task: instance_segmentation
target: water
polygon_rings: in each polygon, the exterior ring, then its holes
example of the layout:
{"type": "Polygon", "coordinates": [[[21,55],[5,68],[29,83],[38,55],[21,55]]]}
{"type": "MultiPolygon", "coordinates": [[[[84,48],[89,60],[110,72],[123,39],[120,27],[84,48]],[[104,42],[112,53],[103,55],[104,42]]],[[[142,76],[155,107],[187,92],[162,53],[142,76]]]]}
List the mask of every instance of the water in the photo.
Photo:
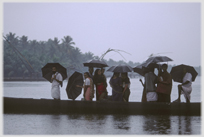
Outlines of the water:
{"type": "MultiPolygon", "coordinates": [[[[68,115],[50,115],[16,114],[3,114],[3,134],[8,135],[72,135],[97,135],[95,134],[104,135],[149,135],[153,134],[176,135],[184,134],[193,135],[201,135],[201,116],[163,116],[145,115],[147,116],[139,115],[85,115],[81,114],[75,115],[70,114],[68,115]]],[[[46,98],[51,99],[50,90],[52,85],[48,82],[3,82],[3,96],[8,97],[33,98],[46,98]]],[[[131,87],[130,102],[140,102],[141,100],[143,87],[142,86],[138,79],[131,79],[131,87]]],[[[201,78],[197,77],[195,82],[193,82],[193,89],[191,98],[191,102],[201,102],[201,78]]],[[[177,85],[180,83],[173,83],[171,98],[172,100],[176,99],[178,95],[177,90],[177,85]]],[[[63,87],[61,89],[61,99],[66,100],[68,99],[65,91],[67,83],[65,80],[63,87]]],[[[108,86],[107,90],[109,95],[111,95],[111,88],[108,86]]],[[[81,94],[76,100],[81,100],[82,96],[81,94]]],[[[183,95],[181,101],[185,102],[183,95]]]]}

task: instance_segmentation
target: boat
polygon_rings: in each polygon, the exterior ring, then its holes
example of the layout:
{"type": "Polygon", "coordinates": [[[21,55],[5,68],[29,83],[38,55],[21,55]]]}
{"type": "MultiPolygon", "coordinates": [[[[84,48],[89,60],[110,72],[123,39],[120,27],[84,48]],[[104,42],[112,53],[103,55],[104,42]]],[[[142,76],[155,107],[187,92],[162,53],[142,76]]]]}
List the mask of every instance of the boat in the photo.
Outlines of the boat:
{"type": "Polygon", "coordinates": [[[124,102],[102,101],[96,101],[64,100],[43,99],[23,98],[19,98],[3,97],[3,113],[6,114],[107,114],[105,115],[114,114],[137,115],[166,115],[189,116],[201,116],[201,104],[200,102],[184,103],[170,103],[148,102],[124,102]]]}

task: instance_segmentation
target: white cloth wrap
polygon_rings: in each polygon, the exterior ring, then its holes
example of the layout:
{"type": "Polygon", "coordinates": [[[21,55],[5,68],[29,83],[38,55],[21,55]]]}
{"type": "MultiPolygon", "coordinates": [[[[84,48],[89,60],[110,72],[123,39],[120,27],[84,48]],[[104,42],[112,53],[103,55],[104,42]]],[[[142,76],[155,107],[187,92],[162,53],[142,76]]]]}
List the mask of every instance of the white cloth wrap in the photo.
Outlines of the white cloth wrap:
{"type": "Polygon", "coordinates": [[[184,82],[189,81],[189,83],[184,85],[182,85],[182,89],[183,89],[181,92],[181,94],[183,94],[186,100],[188,98],[190,102],[190,95],[192,91],[192,77],[191,73],[189,73],[187,72],[184,77],[183,79],[183,83],[186,83],[184,82]]]}
{"type": "MultiPolygon", "coordinates": [[[[61,83],[59,83],[55,80],[52,81],[52,85],[51,94],[52,98],[59,99],[60,99],[60,86],[59,88],[60,84],[61,83]]],[[[55,75],[56,75],[56,79],[60,81],[63,81],[63,78],[61,74],[57,72],[56,73],[52,75],[52,79],[54,76],[55,75]]]]}
{"type": "Polygon", "coordinates": [[[155,92],[148,92],[147,91],[146,96],[148,102],[151,101],[157,101],[158,97],[157,93],[155,92]]]}

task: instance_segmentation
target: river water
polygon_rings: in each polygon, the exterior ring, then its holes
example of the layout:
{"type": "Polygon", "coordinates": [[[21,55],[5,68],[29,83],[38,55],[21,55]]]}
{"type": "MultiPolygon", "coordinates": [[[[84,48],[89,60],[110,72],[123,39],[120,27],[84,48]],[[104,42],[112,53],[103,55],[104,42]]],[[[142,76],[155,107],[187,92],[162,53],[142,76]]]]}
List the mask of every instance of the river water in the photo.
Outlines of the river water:
{"type": "MultiPolygon", "coordinates": [[[[127,135],[149,135],[154,134],[165,135],[169,134],[170,135],[201,135],[201,116],[172,116],[136,115],[85,115],[81,114],[57,115],[50,115],[16,114],[3,114],[3,134],[8,135],[127,135]]],[[[37,98],[35,99],[44,98],[51,99],[50,91],[51,87],[51,83],[45,81],[35,82],[25,82],[20,81],[16,82],[3,82],[3,97],[30,98],[37,98]]],[[[143,88],[138,78],[134,79],[130,79],[131,83],[131,87],[130,88],[131,92],[130,97],[130,102],[141,102],[142,92],[143,88]]],[[[191,96],[191,102],[201,102],[201,77],[197,77],[195,81],[192,85],[193,89],[191,96]]],[[[66,93],[66,89],[67,81],[64,81],[61,90],[61,100],[68,100],[66,93]]],[[[176,99],[178,95],[177,88],[178,83],[174,82],[173,85],[171,97],[172,101],[176,99]]],[[[111,95],[111,89],[108,85],[108,95],[111,95]]],[[[82,94],[76,99],[77,100],[81,100],[82,94]]],[[[180,101],[185,102],[183,95],[180,101]]]]}

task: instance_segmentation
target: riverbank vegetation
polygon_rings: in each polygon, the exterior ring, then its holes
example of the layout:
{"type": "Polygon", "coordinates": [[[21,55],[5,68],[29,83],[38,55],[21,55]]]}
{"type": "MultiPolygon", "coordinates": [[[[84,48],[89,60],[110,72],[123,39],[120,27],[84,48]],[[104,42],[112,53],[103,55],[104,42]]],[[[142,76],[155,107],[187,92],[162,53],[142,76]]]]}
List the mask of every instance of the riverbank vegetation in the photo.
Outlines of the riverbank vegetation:
{"type": "MultiPolygon", "coordinates": [[[[42,76],[41,72],[41,68],[48,63],[57,62],[67,68],[67,72],[69,77],[74,71],[83,72],[88,71],[88,68],[83,66],[83,63],[89,60],[94,58],[98,59],[101,55],[93,55],[95,54],[90,52],[82,53],[81,51],[75,44],[71,36],[64,36],[61,40],[57,38],[49,39],[46,41],[29,40],[27,36],[16,36],[16,34],[11,32],[5,35],[5,39],[3,41],[3,70],[4,78],[15,77],[34,77],[41,78],[42,76]]],[[[134,62],[130,61],[125,63],[123,60],[119,61],[115,61],[111,59],[104,61],[110,66],[126,63],[132,67],[134,67],[140,64],[139,62],[134,62]]],[[[201,70],[200,66],[196,66],[195,68],[199,76],[201,70]]],[[[134,77],[139,75],[133,72],[129,74],[134,77]]],[[[113,74],[109,72],[104,73],[109,76],[113,74]]],[[[173,66],[169,65],[169,71],[173,66]]]]}

